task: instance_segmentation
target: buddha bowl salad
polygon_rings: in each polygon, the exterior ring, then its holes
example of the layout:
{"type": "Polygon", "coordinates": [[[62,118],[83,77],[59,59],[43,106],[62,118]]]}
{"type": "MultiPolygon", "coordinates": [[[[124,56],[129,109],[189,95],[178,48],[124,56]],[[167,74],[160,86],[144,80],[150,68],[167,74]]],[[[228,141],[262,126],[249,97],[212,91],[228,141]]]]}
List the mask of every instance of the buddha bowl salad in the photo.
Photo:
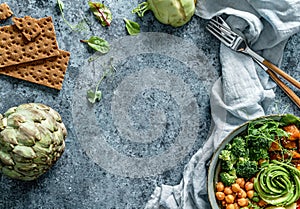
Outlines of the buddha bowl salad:
{"type": "Polygon", "coordinates": [[[250,122],[246,131],[240,134],[231,140],[219,154],[219,160],[221,168],[218,181],[215,186],[215,194],[221,208],[228,209],[300,209],[300,122],[300,118],[293,115],[288,114],[281,117],[279,121],[267,118],[262,119],[250,122]]]}

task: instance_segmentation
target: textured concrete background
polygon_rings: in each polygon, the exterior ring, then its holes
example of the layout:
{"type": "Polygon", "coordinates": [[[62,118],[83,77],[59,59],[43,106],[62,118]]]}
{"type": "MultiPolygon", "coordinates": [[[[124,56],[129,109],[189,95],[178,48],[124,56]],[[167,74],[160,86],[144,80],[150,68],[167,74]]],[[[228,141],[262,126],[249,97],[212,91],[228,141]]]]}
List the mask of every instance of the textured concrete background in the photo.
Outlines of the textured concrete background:
{"type": "MultiPolygon", "coordinates": [[[[3,113],[10,107],[29,102],[40,102],[51,106],[61,114],[69,133],[66,143],[66,150],[62,157],[50,171],[34,182],[19,182],[0,175],[0,208],[143,208],[156,185],[167,184],[173,185],[179,183],[184,166],[205,141],[210,125],[209,92],[212,84],[220,76],[220,69],[218,53],[219,44],[205,29],[206,20],[194,16],[185,27],[175,28],[160,24],[149,11],[142,20],[130,12],[140,1],[108,0],[104,2],[112,10],[113,20],[110,28],[103,28],[90,12],[86,1],[75,0],[71,1],[65,0],[65,18],[74,24],[85,18],[89,28],[80,32],[73,31],[64,23],[54,0],[6,0],[16,16],[21,17],[28,15],[37,18],[53,16],[59,47],[72,53],[62,90],[58,91],[5,76],[0,76],[0,112],[3,113]],[[118,71],[99,86],[104,93],[102,102],[92,105],[87,103],[85,96],[87,90],[94,87],[103,72],[103,67],[110,57],[114,58],[114,65],[118,71]],[[102,37],[112,44],[112,50],[109,54],[99,58],[94,62],[88,62],[89,57],[96,56],[93,50],[78,41],[82,39],[87,39],[93,35],[102,37]],[[125,31],[124,17],[139,22],[142,33],[139,37],[129,37],[125,31]]],[[[282,68],[299,80],[300,58],[299,34],[289,40],[284,56],[282,68]]],[[[270,108],[269,113],[299,113],[297,108],[278,88],[275,104],[270,108]]],[[[12,24],[10,19],[0,25],[12,24]]]]}

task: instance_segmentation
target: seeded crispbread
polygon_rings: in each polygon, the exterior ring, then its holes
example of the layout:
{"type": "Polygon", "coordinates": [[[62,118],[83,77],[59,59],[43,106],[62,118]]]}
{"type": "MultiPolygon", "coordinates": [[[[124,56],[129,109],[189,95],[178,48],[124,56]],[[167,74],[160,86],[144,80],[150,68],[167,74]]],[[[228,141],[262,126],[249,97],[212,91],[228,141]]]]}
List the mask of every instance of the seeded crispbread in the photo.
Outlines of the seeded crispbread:
{"type": "Polygon", "coordinates": [[[42,30],[38,23],[39,20],[36,19],[29,16],[24,16],[26,17],[22,18],[13,17],[12,20],[28,41],[34,41],[35,38],[40,34],[42,30]]]}
{"type": "Polygon", "coordinates": [[[16,65],[4,68],[5,69],[0,70],[0,74],[1,74],[28,81],[60,90],[62,87],[62,85],[67,68],[70,56],[70,53],[66,51],[60,50],[59,56],[33,62],[24,64],[16,65]]]}
{"type": "Polygon", "coordinates": [[[36,38],[34,42],[28,42],[23,36],[20,32],[18,28],[14,25],[0,27],[0,71],[5,67],[11,66],[34,61],[51,57],[59,55],[58,45],[57,45],[54,27],[51,17],[46,17],[38,20],[39,25],[42,30],[40,35],[36,38]]]}
{"type": "Polygon", "coordinates": [[[2,3],[1,5],[0,3],[0,20],[4,20],[8,18],[13,15],[13,13],[10,8],[6,3],[2,3]]]}

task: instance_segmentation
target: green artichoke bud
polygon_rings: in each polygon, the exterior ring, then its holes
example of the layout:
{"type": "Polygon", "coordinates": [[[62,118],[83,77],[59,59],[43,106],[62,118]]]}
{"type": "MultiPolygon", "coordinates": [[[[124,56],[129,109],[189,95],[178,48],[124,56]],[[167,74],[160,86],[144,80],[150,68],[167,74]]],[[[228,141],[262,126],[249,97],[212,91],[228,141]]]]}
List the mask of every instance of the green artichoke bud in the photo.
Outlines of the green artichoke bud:
{"type": "Polygon", "coordinates": [[[145,12],[149,10],[151,10],[154,14],[157,20],[164,24],[168,24],[174,27],[178,27],[183,25],[187,23],[195,13],[195,5],[196,1],[192,0],[147,0],[147,2],[144,2],[138,5],[138,7],[132,10],[132,13],[137,13],[138,17],[143,17],[145,12]]]}
{"type": "Polygon", "coordinates": [[[28,181],[36,179],[50,169],[53,164],[58,160],[64,151],[65,147],[65,139],[67,135],[67,131],[63,123],[60,115],[54,110],[46,105],[35,103],[30,103],[28,104],[23,104],[17,107],[10,108],[4,115],[0,115],[0,171],[4,174],[12,178],[20,180],[28,181]]]}

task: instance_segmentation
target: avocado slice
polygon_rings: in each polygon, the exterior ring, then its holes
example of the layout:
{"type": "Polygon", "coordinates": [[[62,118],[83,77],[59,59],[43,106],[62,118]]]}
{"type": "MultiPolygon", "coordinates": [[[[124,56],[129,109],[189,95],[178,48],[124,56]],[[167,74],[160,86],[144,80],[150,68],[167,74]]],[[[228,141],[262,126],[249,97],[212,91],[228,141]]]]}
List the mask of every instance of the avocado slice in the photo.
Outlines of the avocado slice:
{"type": "Polygon", "coordinates": [[[282,166],[282,163],[278,162],[279,163],[271,163],[263,168],[258,174],[257,178],[255,178],[254,183],[254,187],[261,199],[270,204],[277,207],[291,205],[299,199],[300,193],[300,175],[300,171],[296,171],[288,165],[282,166]]]}

